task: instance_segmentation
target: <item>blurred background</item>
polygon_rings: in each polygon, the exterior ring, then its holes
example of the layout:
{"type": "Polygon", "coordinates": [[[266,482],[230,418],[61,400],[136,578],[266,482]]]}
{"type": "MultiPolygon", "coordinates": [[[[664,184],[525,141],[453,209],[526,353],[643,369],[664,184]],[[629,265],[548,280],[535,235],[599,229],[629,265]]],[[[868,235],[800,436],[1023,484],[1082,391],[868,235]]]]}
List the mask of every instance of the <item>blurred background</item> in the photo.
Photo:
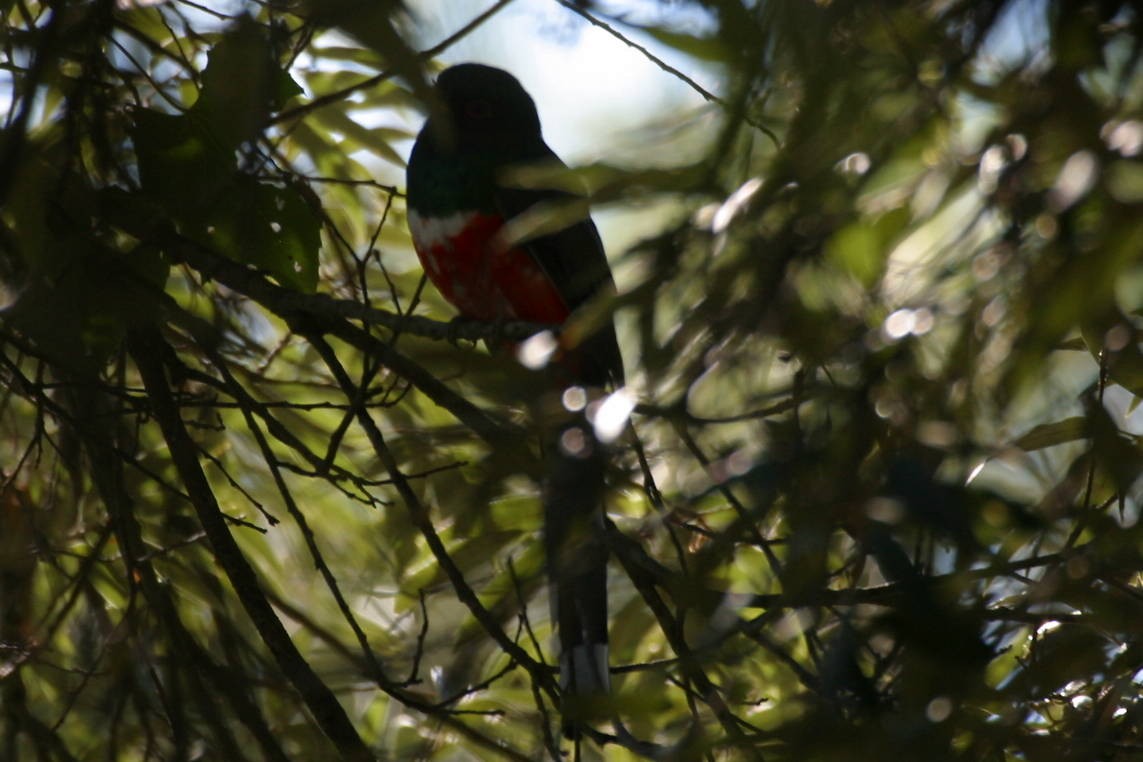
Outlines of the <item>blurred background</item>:
{"type": "Polygon", "coordinates": [[[1133,3],[1108,1],[741,2],[736,0],[441,2],[40,2],[0,2],[0,663],[0,759],[723,759],[1128,760],[1140,757],[1143,537],[1139,523],[1143,374],[1143,21],[1133,3]],[[484,339],[522,339],[534,328],[463,321],[424,277],[406,229],[405,165],[439,71],[464,60],[508,68],[536,99],[547,140],[571,169],[540,181],[587,188],[619,288],[590,311],[617,324],[628,381],[607,473],[613,696],[577,746],[561,736],[540,534],[543,465],[537,397],[545,377],[485,348],[484,339]]]}

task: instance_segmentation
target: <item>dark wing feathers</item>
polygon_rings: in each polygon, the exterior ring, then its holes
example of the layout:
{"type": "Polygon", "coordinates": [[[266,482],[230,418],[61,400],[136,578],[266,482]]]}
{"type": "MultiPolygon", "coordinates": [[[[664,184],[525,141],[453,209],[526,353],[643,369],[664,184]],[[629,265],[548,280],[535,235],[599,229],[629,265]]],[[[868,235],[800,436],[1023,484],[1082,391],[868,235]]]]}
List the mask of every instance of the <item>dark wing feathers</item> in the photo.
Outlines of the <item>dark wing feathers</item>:
{"type": "MultiPolygon", "coordinates": [[[[521,245],[541,267],[555,285],[568,307],[573,312],[601,294],[615,292],[614,283],[598,230],[590,217],[585,215],[582,219],[554,232],[525,240],[521,245]]],[[[582,343],[587,365],[583,370],[583,382],[594,385],[612,384],[619,387],[623,382],[623,366],[613,326],[609,321],[582,343]]],[[[559,214],[561,205],[573,204],[578,198],[572,194],[553,189],[525,189],[498,186],[496,190],[496,206],[505,220],[511,220],[537,206],[550,205],[554,214],[559,214]]],[[[536,158],[566,166],[544,145],[545,154],[536,158]]]]}

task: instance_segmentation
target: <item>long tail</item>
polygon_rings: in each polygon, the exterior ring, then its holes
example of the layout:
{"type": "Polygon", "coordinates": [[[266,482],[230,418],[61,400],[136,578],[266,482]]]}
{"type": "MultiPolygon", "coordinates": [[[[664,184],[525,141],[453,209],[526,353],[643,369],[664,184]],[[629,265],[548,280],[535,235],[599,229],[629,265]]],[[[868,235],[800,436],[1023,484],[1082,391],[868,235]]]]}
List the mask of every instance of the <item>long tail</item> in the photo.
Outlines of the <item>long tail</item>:
{"type": "Polygon", "coordinates": [[[574,738],[583,722],[598,717],[600,701],[610,690],[608,655],[607,551],[603,531],[603,503],[606,454],[594,437],[590,426],[581,420],[561,428],[557,443],[548,449],[548,475],[544,497],[545,521],[545,545],[553,621],[557,627],[560,649],[560,680],[563,698],[564,735],[574,738]]]}

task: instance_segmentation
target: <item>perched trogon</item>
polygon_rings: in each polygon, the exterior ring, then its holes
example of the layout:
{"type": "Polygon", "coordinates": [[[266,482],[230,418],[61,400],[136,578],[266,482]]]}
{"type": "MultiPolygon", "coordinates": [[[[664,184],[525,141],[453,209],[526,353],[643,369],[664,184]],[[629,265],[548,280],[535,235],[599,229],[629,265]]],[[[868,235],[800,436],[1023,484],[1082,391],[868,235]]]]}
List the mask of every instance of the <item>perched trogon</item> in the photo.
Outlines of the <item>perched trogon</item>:
{"type": "MultiPolygon", "coordinates": [[[[525,189],[513,184],[513,171],[528,166],[565,166],[543,140],[538,112],[532,99],[513,75],[493,67],[468,63],[447,68],[435,81],[439,103],[417,137],[407,169],[408,219],[414,245],[428,278],[464,317],[483,320],[518,320],[559,325],[580,307],[614,285],[598,231],[586,213],[530,236],[518,234],[521,221],[531,218],[561,219],[576,197],[558,189],[525,189]]],[[[564,696],[565,732],[576,732],[574,716],[592,716],[591,702],[609,691],[606,572],[607,554],[602,534],[605,455],[582,416],[562,425],[546,447],[547,474],[544,489],[544,538],[553,616],[560,644],[560,678],[564,696]]],[[[611,323],[557,353],[553,375],[562,385],[621,386],[624,368],[611,323]]]]}

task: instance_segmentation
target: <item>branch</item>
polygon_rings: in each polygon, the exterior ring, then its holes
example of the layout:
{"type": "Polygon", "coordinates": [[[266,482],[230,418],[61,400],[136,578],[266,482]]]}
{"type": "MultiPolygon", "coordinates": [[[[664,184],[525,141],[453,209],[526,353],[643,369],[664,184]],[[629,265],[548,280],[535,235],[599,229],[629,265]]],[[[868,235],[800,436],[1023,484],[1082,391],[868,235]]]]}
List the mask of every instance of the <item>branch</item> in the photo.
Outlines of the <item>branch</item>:
{"type": "Polygon", "coordinates": [[[681,622],[672,612],[656,588],[657,580],[641,566],[633,563],[629,553],[623,551],[631,544],[635,544],[608,521],[607,542],[610,550],[617,558],[631,582],[652,612],[671,648],[679,658],[678,664],[687,681],[694,684],[697,694],[713,712],[730,739],[738,743],[751,758],[761,759],[761,755],[755,750],[750,750],[743,741],[742,720],[733,713],[722,698],[721,691],[705,673],[695,653],[687,642],[681,626],[681,622]]]}
{"type": "MultiPolygon", "coordinates": [[[[712,102],[724,107],[728,104],[723,99],[708,91],[691,78],[655,55],[648,49],[620,33],[607,24],[600,20],[578,4],[569,0],[556,0],[560,5],[582,17],[590,23],[606,32],[640,53],[659,68],[686,84],[708,102],[712,102]]],[[[759,123],[747,115],[743,115],[743,120],[767,136],[779,148],[782,144],[774,131],[759,123]]]]}
{"type": "MultiPolygon", "coordinates": [[[[244,406],[241,411],[248,430],[253,435],[277,489],[290,515],[294,520],[301,534],[315,566],[333,597],[344,619],[350,627],[360,647],[362,656],[370,674],[382,690],[392,695],[398,686],[387,675],[384,668],[370,646],[367,636],[354,615],[320,549],[313,529],[299,507],[287,485],[272,449],[250,409],[244,406]]],[[[238,385],[224,365],[219,368],[231,384],[238,385]]]]}
{"type": "MultiPolygon", "coordinates": [[[[531,757],[509,746],[501,739],[493,739],[461,721],[455,712],[440,704],[436,704],[423,700],[417,694],[398,688],[388,694],[405,706],[427,716],[431,716],[451,730],[498,755],[515,762],[529,762],[531,757]]],[[[336,636],[311,618],[306,612],[300,610],[292,603],[270,591],[270,601],[288,617],[304,627],[319,640],[324,643],[356,668],[368,673],[369,669],[350,648],[338,640],[336,636]]]]}
{"type": "MultiPolygon", "coordinates": [[[[363,319],[367,316],[377,317],[376,323],[395,330],[429,336],[439,333],[440,338],[448,337],[453,325],[414,316],[401,316],[345,300],[338,300],[323,294],[303,294],[274,284],[259,272],[239,264],[184,239],[179,239],[176,245],[167,248],[172,254],[207,277],[213,278],[258,303],[303,334],[329,333],[375,358],[389,369],[408,380],[432,401],[449,412],[492,446],[512,445],[525,437],[522,429],[493,417],[450,389],[432,374],[386,343],[348,322],[349,318],[363,319]]],[[[459,327],[462,337],[487,338],[495,334],[495,326],[473,321],[459,327]]]]}
{"type": "Polygon", "coordinates": [[[301,696],[318,725],[338,750],[342,758],[349,760],[370,760],[374,758],[334,695],[299,652],[267,600],[255,573],[235,541],[197,458],[197,451],[181,419],[179,409],[169,389],[161,358],[172,351],[156,333],[133,333],[129,338],[129,350],[141,376],[171,456],[217,559],[259,634],[284,674],[301,696]]]}
{"type": "MultiPolygon", "coordinates": [[[[239,719],[257,740],[266,759],[285,760],[285,756],[262,716],[232,673],[215,665],[183,624],[169,594],[160,584],[151,562],[123,475],[124,456],[114,442],[109,411],[104,409],[109,398],[93,379],[90,384],[75,383],[69,387],[76,414],[67,419],[82,439],[90,464],[92,480],[110,518],[113,530],[122,549],[128,587],[134,595],[134,585],[138,584],[145,598],[169,634],[176,651],[187,654],[196,674],[203,673],[219,687],[239,719]]],[[[215,701],[200,703],[204,718],[215,730],[222,745],[231,751],[230,756],[237,758],[236,747],[215,701]]],[[[100,544],[88,557],[94,566],[100,544]]],[[[218,520],[225,529],[225,519],[220,513],[218,520]]],[[[196,682],[196,693],[205,694],[196,682]]],[[[57,623],[63,623],[62,611],[57,623]]]]}
{"type": "Polygon", "coordinates": [[[328,320],[356,320],[365,325],[376,325],[393,331],[438,340],[458,341],[501,340],[520,341],[544,330],[557,330],[558,326],[520,321],[498,323],[461,319],[445,322],[417,315],[406,315],[373,307],[357,301],[337,298],[325,293],[304,293],[276,285],[257,270],[215,253],[187,239],[174,240],[171,253],[206,277],[217,280],[232,289],[253,299],[283,317],[303,315],[328,320]]]}
{"type": "MultiPolygon", "coordinates": [[[[385,441],[381,431],[365,408],[358,405],[357,418],[407,508],[411,520],[421,533],[438,563],[450,581],[459,599],[507,655],[528,671],[534,682],[538,684],[551,696],[556,696],[555,684],[547,667],[534,659],[509,638],[489,611],[481,602],[448,552],[432,524],[429,513],[410,485],[385,441]]],[[[312,344],[323,359],[348,399],[357,399],[359,392],[330,346],[321,336],[309,336],[312,344]]]]}

